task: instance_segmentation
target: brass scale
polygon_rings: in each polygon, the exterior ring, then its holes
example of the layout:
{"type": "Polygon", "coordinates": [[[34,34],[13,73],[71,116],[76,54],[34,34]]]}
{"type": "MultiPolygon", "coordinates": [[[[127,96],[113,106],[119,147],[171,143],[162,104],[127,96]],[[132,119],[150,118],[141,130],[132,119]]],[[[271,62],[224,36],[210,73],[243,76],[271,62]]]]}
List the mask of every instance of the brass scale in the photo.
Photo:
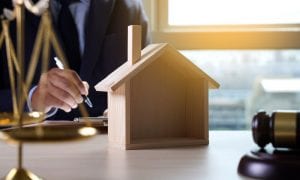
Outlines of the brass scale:
{"type": "MultiPolygon", "coordinates": [[[[48,64],[50,56],[50,48],[52,45],[58,57],[68,67],[65,54],[62,50],[52,26],[51,16],[49,10],[49,0],[40,0],[35,4],[30,0],[12,0],[14,3],[14,9],[10,14],[11,17],[5,18],[3,15],[1,19],[2,27],[2,31],[0,35],[0,48],[2,48],[5,42],[11,90],[13,107],[13,112],[0,112],[0,126],[14,126],[7,131],[0,131],[0,140],[7,142],[13,142],[17,144],[18,148],[18,167],[11,170],[3,179],[9,180],[16,179],[42,179],[24,168],[23,167],[23,142],[56,142],[86,139],[94,136],[97,134],[97,130],[91,126],[91,122],[87,119],[85,119],[85,127],[72,126],[65,127],[36,125],[24,128],[24,125],[34,123],[38,123],[44,120],[45,116],[43,112],[24,112],[24,106],[27,99],[28,90],[31,84],[40,55],[41,55],[42,72],[46,72],[48,68],[48,64]],[[24,17],[25,8],[41,18],[39,28],[36,37],[30,61],[28,72],[25,78],[24,69],[24,21],[25,15],[24,17]],[[9,22],[14,19],[16,19],[17,31],[17,46],[15,51],[9,32],[9,22]]],[[[78,106],[83,117],[88,117],[87,111],[83,105],[78,106]]]]}

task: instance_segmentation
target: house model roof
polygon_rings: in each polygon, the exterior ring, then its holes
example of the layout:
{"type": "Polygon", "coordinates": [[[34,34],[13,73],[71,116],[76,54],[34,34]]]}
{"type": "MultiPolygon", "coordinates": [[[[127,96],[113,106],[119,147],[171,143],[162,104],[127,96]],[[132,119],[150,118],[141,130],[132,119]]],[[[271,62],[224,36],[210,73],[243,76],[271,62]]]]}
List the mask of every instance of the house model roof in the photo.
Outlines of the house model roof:
{"type": "Polygon", "coordinates": [[[192,76],[196,79],[199,78],[203,78],[207,80],[210,88],[218,88],[219,84],[212,78],[199,68],[191,62],[177,50],[171,45],[164,43],[159,44],[153,44],[149,45],[145,48],[142,51],[140,60],[133,64],[129,62],[126,62],[100,82],[94,87],[98,91],[102,91],[106,92],[115,90],[121,85],[132,78],[152,63],[156,61],[161,59],[160,57],[166,53],[172,55],[172,64],[174,63],[184,74],[188,74],[192,76]]]}

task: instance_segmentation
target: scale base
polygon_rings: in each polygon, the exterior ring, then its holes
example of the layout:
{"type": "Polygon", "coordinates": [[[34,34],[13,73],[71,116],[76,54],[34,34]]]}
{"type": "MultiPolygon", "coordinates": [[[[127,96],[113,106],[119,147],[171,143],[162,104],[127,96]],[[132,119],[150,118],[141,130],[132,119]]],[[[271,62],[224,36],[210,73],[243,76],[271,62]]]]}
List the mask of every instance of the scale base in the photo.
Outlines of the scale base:
{"type": "Polygon", "coordinates": [[[25,169],[22,169],[14,168],[10,170],[6,177],[3,178],[3,180],[41,180],[43,179],[37,176],[31,172],[25,169]]]}
{"type": "Polygon", "coordinates": [[[239,163],[238,170],[239,174],[245,176],[254,178],[267,179],[300,179],[300,151],[284,149],[282,150],[271,150],[273,151],[262,150],[252,151],[242,157],[239,163]]]}

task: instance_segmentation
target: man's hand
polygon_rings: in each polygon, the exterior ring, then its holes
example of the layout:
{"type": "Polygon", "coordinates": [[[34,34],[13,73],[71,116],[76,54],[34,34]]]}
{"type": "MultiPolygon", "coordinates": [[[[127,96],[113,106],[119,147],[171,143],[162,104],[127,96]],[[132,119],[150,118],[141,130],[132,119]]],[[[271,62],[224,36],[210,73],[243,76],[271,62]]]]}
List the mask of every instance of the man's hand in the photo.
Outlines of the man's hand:
{"type": "Polygon", "coordinates": [[[87,82],[82,82],[78,75],[75,71],[66,69],[65,70],[54,68],[46,73],[42,74],[38,85],[32,96],[32,100],[31,105],[33,110],[44,112],[46,113],[50,111],[51,108],[59,108],[69,113],[72,109],[77,108],[78,104],[83,102],[82,95],[88,95],[88,90],[89,86],[87,82]]]}

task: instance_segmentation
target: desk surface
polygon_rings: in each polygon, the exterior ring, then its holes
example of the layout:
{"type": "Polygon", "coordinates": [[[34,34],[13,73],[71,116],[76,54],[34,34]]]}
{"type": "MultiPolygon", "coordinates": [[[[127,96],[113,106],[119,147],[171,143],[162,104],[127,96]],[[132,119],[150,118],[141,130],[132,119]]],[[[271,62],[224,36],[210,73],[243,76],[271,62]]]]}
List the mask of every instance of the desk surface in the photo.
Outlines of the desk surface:
{"type": "MultiPolygon", "coordinates": [[[[249,131],[210,131],[210,142],[209,146],[205,146],[142,150],[130,150],[126,151],[108,147],[107,142],[107,135],[99,135],[89,140],[85,141],[63,143],[41,144],[24,144],[24,166],[38,175],[47,179],[86,179],[140,180],[155,179],[170,180],[185,179],[183,180],[198,179],[244,179],[236,173],[239,160],[243,154],[256,147],[249,131]]],[[[15,145],[10,145],[0,142],[0,178],[6,175],[11,168],[16,166],[17,162],[16,158],[17,148],[15,145]]]]}

